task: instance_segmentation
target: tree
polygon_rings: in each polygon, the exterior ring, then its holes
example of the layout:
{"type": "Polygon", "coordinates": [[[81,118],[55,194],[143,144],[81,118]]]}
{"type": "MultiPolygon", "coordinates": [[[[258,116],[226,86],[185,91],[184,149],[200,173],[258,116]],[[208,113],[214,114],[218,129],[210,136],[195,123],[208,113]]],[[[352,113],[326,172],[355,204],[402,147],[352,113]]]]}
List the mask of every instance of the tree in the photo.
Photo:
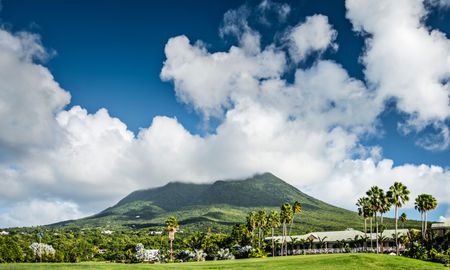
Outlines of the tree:
{"type": "Polygon", "coordinates": [[[410,193],[406,186],[399,182],[395,182],[390,188],[391,189],[387,192],[387,196],[388,198],[390,203],[395,206],[395,232],[396,250],[397,256],[399,255],[398,234],[398,208],[402,208],[403,204],[409,201],[409,193],[410,193]]]}
{"type": "Polygon", "coordinates": [[[253,247],[254,234],[254,230],[255,230],[257,224],[256,213],[253,211],[251,211],[247,217],[247,224],[249,229],[251,233],[251,246],[253,247]]]}
{"type": "Polygon", "coordinates": [[[283,233],[282,252],[282,256],[283,254],[283,243],[284,245],[285,254],[287,257],[287,229],[286,224],[290,222],[292,218],[292,212],[293,214],[292,206],[288,203],[284,203],[281,207],[280,219],[283,225],[283,233]]]}
{"type": "Polygon", "coordinates": [[[299,201],[295,201],[292,207],[293,211],[292,219],[290,224],[289,237],[291,237],[291,233],[294,219],[296,213],[300,214],[302,211],[302,207],[300,202],[299,201]]]}
{"type": "Polygon", "coordinates": [[[22,262],[23,260],[23,254],[21,249],[17,243],[14,240],[7,236],[5,237],[1,237],[0,235],[0,262],[2,261],[8,263],[22,262]]]}
{"type": "Polygon", "coordinates": [[[262,237],[261,233],[261,229],[265,227],[267,223],[267,215],[265,210],[264,209],[260,209],[257,214],[256,219],[258,230],[258,248],[261,248],[261,237],[262,237]]]}
{"type": "Polygon", "coordinates": [[[423,196],[427,194],[422,194],[417,196],[415,200],[415,209],[419,211],[421,214],[421,232],[423,238],[424,236],[424,203],[425,197],[423,196]]]}
{"type": "Polygon", "coordinates": [[[404,228],[404,225],[407,220],[407,216],[406,213],[402,213],[400,216],[400,219],[402,223],[402,228],[404,228]]]}
{"type": "Polygon", "coordinates": [[[173,255],[172,244],[174,239],[175,233],[177,228],[179,228],[178,222],[176,218],[172,216],[169,216],[167,220],[165,222],[169,231],[170,249],[170,261],[173,261],[173,255]]]}
{"type": "Polygon", "coordinates": [[[366,192],[369,198],[370,204],[372,208],[374,214],[376,226],[376,252],[378,255],[379,251],[378,230],[378,225],[377,212],[381,212],[383,208],[382,203],[384,191],[377,186],[372,186],[370,190],[366,192]]]}
{"type": "Polygon", "coordinates": [[[424,239],[426,234],[427,226],[427,212],[432,210],[436,208],[438,204],[437,203],[436,199],[431,195],[427,194],[420,194],[415,200],[415,209],[416,209],[421,213],[422,223],[422,238],[424,239]]]}
{"type": "Polygon", "coordinates": [[[383,225],[383,214],[389,211],[392,204],[391,203],[386,193],[381,189],[380,196],[380,218],[380,225],[381,229],[380,232],[380,236],[383,236],[383,232],[385,227],[383,225]]]}
{"type": "Polygon", "coordinates": [[[428,211],[434,210],[437,206],[438,205],[437,201],[432,195],[426,194],[425,195],[424,209],[425,215],[425,220],[424,225],[425,223],[424,229],[424,233],[426,236],[427,228],[427,215],[428,211]]]}
{"type": "Polygon", "coordinates": [[[279,216],[277,211],[272,210],[268,216],[268,224],[269,224],[271,228],[272,240],[272,255],[274,258],[275,254],[275,250],[274,237],[274,228],[278,227],[280,224],[280,216],[279,216]]]}
{"type": "Polygon", "coordinates": [[[367,228],[366,230],[367,224],[367,219],[369,216],[369,199],[366,197],[362,197],[360,198],[359,198],[356,204],[357,207],[358,205],[358,214],[364,218],[364,231],[366,237],[367,235],[367,228]]]}

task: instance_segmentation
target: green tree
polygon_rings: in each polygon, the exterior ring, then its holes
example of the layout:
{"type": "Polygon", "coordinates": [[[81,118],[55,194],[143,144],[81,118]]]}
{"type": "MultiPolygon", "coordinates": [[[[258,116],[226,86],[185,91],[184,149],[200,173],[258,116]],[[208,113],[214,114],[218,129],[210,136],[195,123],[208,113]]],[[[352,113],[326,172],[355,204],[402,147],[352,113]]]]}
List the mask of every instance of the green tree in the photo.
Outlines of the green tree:
{"type": "Polygon", "coordinates": [[[7,237],[0,237],[0,261],[2,261],[8,263],[22,262],[23,260],[23,254],[21,249],[17,243],[12,239],[10,237],[6,236],[7,237]]]}
{"type": "Polygon", "coordinates": [[[436,199],[432,195],[426,194],[425,195],[424,209],[425,215],[425,220],[424,225],[425,223],[424,232],[425,236],[427,232],[427,213],[432,210],[436,209],[436,208],[438,204],[436,199]]]}
{"type": "Polygon", "coordinates": [[[251,246],[253,246],[254,238],[254,231],[256,227],[257,223],[256,213],[253,211],[251,211],[247,217],[247,224],[251,234],[251,246]]]}
{"type": "Polygon", "coordinates": [[[290,225],[289,235],[291,238],[291,233],[294,220],[295,215],[296,213],[300,214],[302,211],[302,206],[300,202],[299,201],[295,201],[292,207],[293,211],[292,219],[290,225]]]}
{"type": "Polygon", "coordinates": [[[382,203],[384,191],[377,186],[372,186],[371,189],[366,192],[367,196],[369,197],[370,203],[371,206],[373,211],[376,225],[376,252],[378,255],[379,251],[378,230],[378,224],[377,213],[382,211],[383,208],[382,203]]]}
{"type": "Polygon", "coordinates": [[[367,235],[367,220],[369,216],[369,199],[366,197],[363,197],[359,198],[356,204],[357,207],[358,205],[358,214],[364,218],[364,232],[366,237],[367,235]]]}
{"type": "Polygon", "coordinates": [[[275,254],[275,250],[274,237],[274,228],[278,227],[280,224],[280,217],[277,211],[273,210],[272,210],[268,216],[268,224],[269,224],[271,228],[272,242],[272,255],[274,258],[275,254]]]}
{"type": "Polygon", "coordinates": [[[173,261],[173,255],[172,244],[174,239],[175,233],[177,228],[179,228],[178,222],[176,218],[172,216],[169,216],[165,223],[166,224],[169,231],[170,249],[170,261],[173,261]]]}
{"type": "Polygon", "coordinates": [[[399,182],[395,182],[394,185],[391,186],[389,191],[387,192],[387,196],[391,204],[395,206],[395,232],[396,250],[397,256],[399,255],[398,234],[398,208],[401,208],[408,200],[409,202],[409,193],[410,193],[406,186],[399,182]]]}
{"type": "Polygon", "coordinates": [[[288,203],[284,203],[281,207],[280,220],[282,222],[283,226],[283,233],[282,252],[282,256],[283,254],[283,247],[284,249],[285,254],[287,257],[287,228],[286,224],[290,222],[292,218],[293,212],[292,206],[288,203]],[[284,248],[283,246],[284,243],[284,248]]]}
{"type": "MultiPolygon", "coordinates": [[[[262,235],[261,234],[261,230],[266,226],[267,222],[267,214],[265,210],[264,209],[260,209],[256,217],[257,224],[258,230],[258,248],[261,248],[261,238],[264,236],[262,235]]],[[[264,232],[263,233],[264,235],[264,232]]]]}
{"type": "Polygon", "coordinates": [[[419,211],[421,214],[421,233],[423,238],[424,236],[424,209],[425,195],[427,194],[422,194],[417,196],[415,200],[415,209],[419,211]]]}
{"type": "Polygon", "coordinates": [[[380,232],[380,236],[383,236],[383,233],[385,226],[383,226],[383,214],[389,211],[392,204],[391,203],[386,193],[385,194],[383,190],[381,190],[380,197],[380,225],[381,229],[380,232]]]}
{"type": "Polygon", "coordinates": [[[400,216],[400,219],[402,223],[402,228],[404,228],[404,225],[407,220],[407,216],[406,213],[402,213],[400,216]]]}

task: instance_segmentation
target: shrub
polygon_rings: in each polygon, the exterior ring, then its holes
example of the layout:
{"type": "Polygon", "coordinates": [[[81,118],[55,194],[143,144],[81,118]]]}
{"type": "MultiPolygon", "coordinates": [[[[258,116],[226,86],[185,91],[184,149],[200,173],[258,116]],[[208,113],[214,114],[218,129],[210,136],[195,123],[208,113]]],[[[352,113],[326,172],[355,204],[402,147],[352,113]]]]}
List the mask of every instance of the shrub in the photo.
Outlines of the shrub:
{"type": "Polygon", "coordinates": [[[425,247],[422,246],[419,242],[415,241],[411,243],[410,244],[409,248],[407,252],[407,256],[411,258],[424,260],[427,259],[427,253],[428,253],[425,247]]]}
{"type": "Polygon", "coordinates": [[[248,258],[251,253],[257,251],[251,246],[245,246],[243,247],[239,246],[235,246],[234,249],[234,251],[232,252],[236,259],[237,258],[248,258]]]}
{"type": "Polygon", "coordinates": [[[231,260],[235,259],[235,256],[231,253],[229,249],[228,248],[226,249],[220,249],[217,253],[214,259],[217,260],[231,260]]]}
{"type": "Polygon", "coordinates": [[[345,249],[345,253],[351,253],[351,249],[349,244],[347,243],[344,248],[345,249]]]}
{"type": "Polygon", "coordinates": [[[433,261],[445,264],[447,267],[450,263],[450,257],[449,255],[441,254],[436,254],[433,259],[433,261]]]}

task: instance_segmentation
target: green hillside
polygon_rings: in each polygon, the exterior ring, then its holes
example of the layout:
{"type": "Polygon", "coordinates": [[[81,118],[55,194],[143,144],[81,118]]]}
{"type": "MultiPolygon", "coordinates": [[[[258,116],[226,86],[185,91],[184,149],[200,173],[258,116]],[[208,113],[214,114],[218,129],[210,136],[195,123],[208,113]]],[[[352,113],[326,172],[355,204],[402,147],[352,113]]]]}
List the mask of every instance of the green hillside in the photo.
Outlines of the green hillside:
{"type": "MultiPolygon", "coordinates": [[[[363,219],[355,212],[336,207],[307,195],[270,173],[264,173],[244,180],[222,181],[217,181],[211,184],[198,184],[174,182],[161,187],[133,192],[111,207],[98,214],[79,220],[62,222],[54,225],[71,226],[83,226],[118,227],[123,226],[133,228],[151,227],[157,229],[161,228],[164,224],[164,220],[170,215],[176,216],[183,230],[187,232],[210,229],[219,232],[229,232],[232,225],[236,223],[243,223],[248,212],[263,208],[267,210],[279,210],[280,205],[285,202],[292,203],[297,200],[301,202],[304,211],[295,218],[293,233],[305,233],[310,231],[341,230],[351,227],[357,229],[362,229],[363,219]]],[[[418,227],[419,223],[415,221],[408,221],[407,227],[418,227]]],[[[393,228],[393,220],[385,219],[388,228],[393,228]]]]}

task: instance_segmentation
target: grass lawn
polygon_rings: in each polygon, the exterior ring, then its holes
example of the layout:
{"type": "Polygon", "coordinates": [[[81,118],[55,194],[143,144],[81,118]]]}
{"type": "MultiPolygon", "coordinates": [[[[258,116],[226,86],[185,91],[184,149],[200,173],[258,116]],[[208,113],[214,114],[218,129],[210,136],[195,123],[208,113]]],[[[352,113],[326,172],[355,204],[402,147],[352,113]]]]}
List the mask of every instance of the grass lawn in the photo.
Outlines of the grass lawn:
{"type": "Polygon", "coordinates": [[[146,264],[127,264],[105,263],[49,264],[50,263],[34,264],[0,264],[0,269],[84,269],[278,269],[378,269],[445,269],[444,265],[435,263],[421,261],[408,258],[385,255],[367,254],[331,254],[329,255],[306,255],[258,259],[243,259],[228,261],[214,261],[187,263],[165,264],[158,265],[146,264]]]}

